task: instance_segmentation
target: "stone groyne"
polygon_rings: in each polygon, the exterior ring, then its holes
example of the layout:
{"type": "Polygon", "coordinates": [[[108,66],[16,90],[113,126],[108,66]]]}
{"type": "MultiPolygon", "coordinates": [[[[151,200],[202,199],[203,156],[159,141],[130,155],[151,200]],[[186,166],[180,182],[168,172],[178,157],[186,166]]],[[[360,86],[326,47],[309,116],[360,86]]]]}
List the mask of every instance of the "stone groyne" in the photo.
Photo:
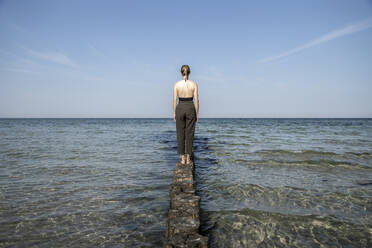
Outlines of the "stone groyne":
{"type": "Polygon", "coordinates": [[[169,189],[170,195],[170,208],[168,212],[168,216],[166,228],[165,243],[164,248],[208,248],[208,237],[199,234],[200,224],[200,197],[195,194],[196,186],[194,165],[193,161],[189,164],[185,164],[177,163],[174,172],[172,182],[169,189]]]}

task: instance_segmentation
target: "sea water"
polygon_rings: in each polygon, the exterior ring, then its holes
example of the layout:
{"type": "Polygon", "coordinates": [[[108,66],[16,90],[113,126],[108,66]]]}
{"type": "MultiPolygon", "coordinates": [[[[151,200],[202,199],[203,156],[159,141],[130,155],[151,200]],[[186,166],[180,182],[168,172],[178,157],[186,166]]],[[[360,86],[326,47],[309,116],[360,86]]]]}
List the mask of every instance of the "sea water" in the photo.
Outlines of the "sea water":
{"type": "MultiPolygon", "coordinates": [[[[209,236],[209,247],[372,247],[372,119],[200,119],[196,125],[194,146],[197,193],[201,198],[201,233],[209,236]]],[[[0,119],[0,247],[163,247],[166,221],[169,206],[169,186],[178,156],[175,124],[172,119],[0,119]]]]}

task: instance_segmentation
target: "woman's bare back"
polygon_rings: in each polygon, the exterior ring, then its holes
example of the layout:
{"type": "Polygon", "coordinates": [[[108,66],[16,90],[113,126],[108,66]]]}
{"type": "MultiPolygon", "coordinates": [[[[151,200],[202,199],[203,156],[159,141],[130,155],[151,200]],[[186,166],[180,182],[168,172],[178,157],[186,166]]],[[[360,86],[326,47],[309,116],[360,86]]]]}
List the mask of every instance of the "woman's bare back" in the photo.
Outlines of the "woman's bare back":
{"type": "Polygon", "coordinates": [[[186,83],[185,80],[181,80],[175,83],[175,88],[177,92],[177,96],[183,98],[190,97],[194,97],[195,90],[196,86],[196,83],[191,80],[186,80],[186,83]]]}

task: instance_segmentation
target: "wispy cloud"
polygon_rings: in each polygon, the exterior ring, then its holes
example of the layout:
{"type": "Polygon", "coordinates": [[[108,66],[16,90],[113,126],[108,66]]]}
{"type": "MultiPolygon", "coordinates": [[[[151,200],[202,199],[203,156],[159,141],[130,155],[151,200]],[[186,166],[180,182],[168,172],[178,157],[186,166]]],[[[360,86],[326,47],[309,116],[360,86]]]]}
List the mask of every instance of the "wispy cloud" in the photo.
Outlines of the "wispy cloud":
{"type": "Polygon", "coordinates": [[[368,29],[372,27],[372,18],[369,18],[369,19],[362,21],[358,23],[349,25],[340,29],[335,30],[318,38],[304,44],[288,51],[282,53],[278,55],[265,58],[260,60],[259,62],[264,63],[265,63],[281,59],[302,51],[304,50],[312,47],[329,41],[340,37],[348,35],[368,29]]]}
{"type": "Polygon", "coordinates": [[[0,70],[3,71],[17,72],[18,74],[19,72],[24,73],[37,74],[39,73],[34,71],[23,69],[24,68],[8,67],[1,67],[0,70]]]}
{"type": "Polygon", "coordinates": [[[56,52],[43,52],[32,50],[27,48],[23,48],[26,50],[33,56],[36,58],[37,58],[50,62],[68,66],[75,67],[76,67],[76,63],[72,61],[69,57],[62,53],[56,52]]]}

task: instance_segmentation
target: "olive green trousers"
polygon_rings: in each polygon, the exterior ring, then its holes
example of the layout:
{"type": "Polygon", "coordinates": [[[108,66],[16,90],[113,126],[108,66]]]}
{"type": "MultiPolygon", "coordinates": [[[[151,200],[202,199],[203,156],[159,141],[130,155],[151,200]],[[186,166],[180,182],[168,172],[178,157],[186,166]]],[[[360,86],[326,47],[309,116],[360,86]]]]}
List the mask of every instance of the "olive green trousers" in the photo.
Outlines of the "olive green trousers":
{"type": "Polygon", "coordinates": [[[179,101],[176,107],[176,128],[177,132],[178,150],[178,154],[181,155],[187,154],[191,155],[193,150],[193,144],[195,128],[196,120],[196,112],[195,107],[193,101],[179,101]]]}

